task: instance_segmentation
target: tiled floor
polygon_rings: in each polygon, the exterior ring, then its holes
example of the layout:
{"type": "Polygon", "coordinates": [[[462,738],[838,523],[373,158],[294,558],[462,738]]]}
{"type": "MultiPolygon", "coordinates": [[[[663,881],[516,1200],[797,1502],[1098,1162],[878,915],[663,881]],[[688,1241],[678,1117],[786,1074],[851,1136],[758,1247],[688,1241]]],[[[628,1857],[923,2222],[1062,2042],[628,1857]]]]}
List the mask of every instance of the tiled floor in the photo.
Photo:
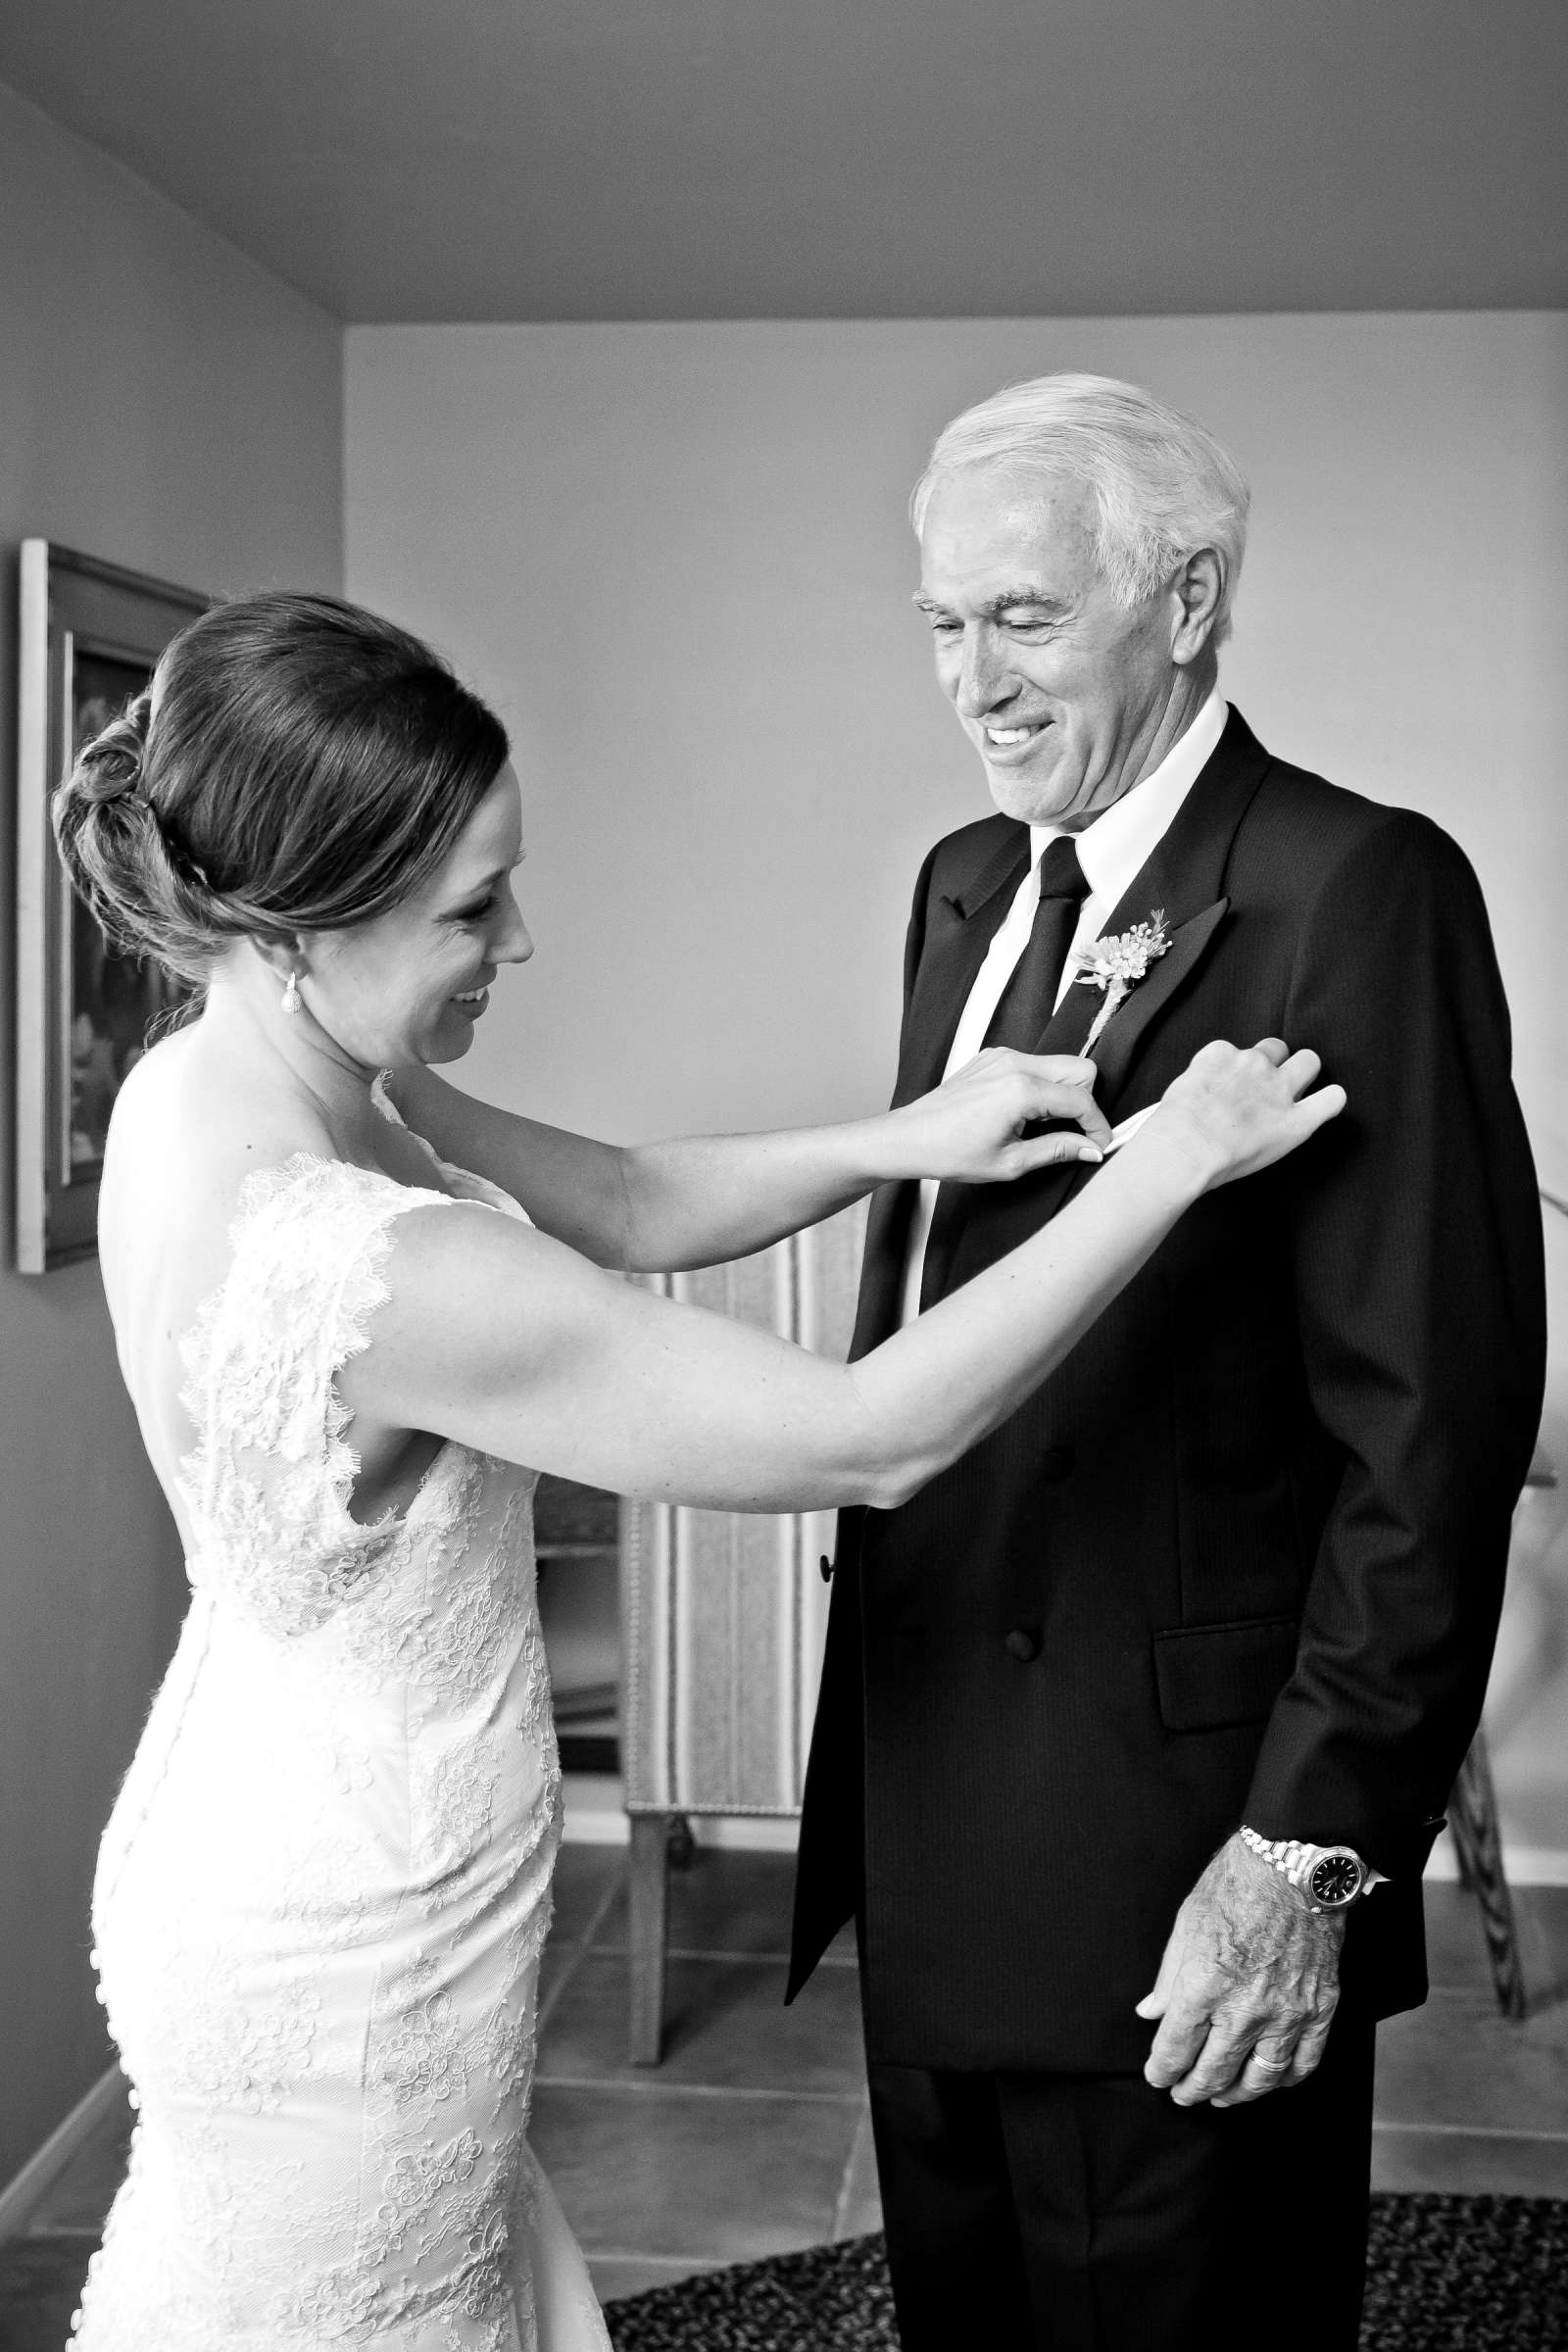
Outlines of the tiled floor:
{"type": "MultiPolygon", "coordinates": [[[[791,1863],[783,1856],[702,1850],[691,1873],[672,1876],[666,2053],[657,2071],[626,2065],[625,1905],[617,1848],[565,1848],[558,1877],[557,1925],[543,1979],[541,2050],[532,2138],[590,2257],[598,2288],[606,2300],[708,2267],[874,2230],[880,2217],[863,2090],[853,1947],[843,1938],[800,2003],[780,2007],[791,1863]]],[[[1568,2195],[1568,1889],[1524,1889],[1518,1897],[1532,2017],[1514,2026],[1494,2012],[1475,1907],[1455,1886],[1428,1887],[1434,1991],[1426,2009],[1391,2022],[1381,2033],[1374,2185],[1568,2195]]],[[[0,2252],[0,2278],[14,2281],[11,2301],[0,2291],[0,2352],[60,2352],[74,2289],[122,2164],[124,2119],[117,2118],[56,2186],[24,2239],[0,2252]]]]}
{"type": "Polygon", "coordinates": [[[1515,1902],[1531,2015],[1520,2024],[1499,2015],[1492,1992],[1475,1902],[1452,1883],[1426,1888],[1431,1995],[1424,2008],[1388,2021],[1379,2030],[1373,2186],[1393,2190],[1438,2190],[1568,2197],[1568,1887],[1516,1889],[1515,1902]]]}
{"type": "Polygon", "coordinates": [[[532,2140],[588,2252],[600,2294],[608,2299],[710,2266],[862,2232],[879,2225],[865,2104],[853,1936],[841,1937],[807,1994],[788,2011],[781,2006],[792,1865],[786,1856],[701,1849],[691,1871],[671,1873],[665,2053],[657,2071],[627,2064],[626,1911],[618,1850],[577,1846],[563,1850],[551,1979],[546,1986],[532,2140]]]}

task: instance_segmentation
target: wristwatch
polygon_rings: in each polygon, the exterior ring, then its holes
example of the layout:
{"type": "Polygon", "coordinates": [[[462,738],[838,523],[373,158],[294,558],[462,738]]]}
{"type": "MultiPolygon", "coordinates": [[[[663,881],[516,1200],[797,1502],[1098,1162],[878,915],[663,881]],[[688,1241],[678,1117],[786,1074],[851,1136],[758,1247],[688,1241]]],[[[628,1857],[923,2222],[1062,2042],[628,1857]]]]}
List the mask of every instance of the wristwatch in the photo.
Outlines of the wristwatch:
{"type": "Polygon", "coordinates": [[[1345,1845],[1322,1846],[1292,1839],[1268,1840],[1245,1824],[1238,1834],[1252,1852],[1279,1872],[1303,1894],[1311,1911],[1345,1911],[1380,1878],[1352,1848],[1345,1845]]]}

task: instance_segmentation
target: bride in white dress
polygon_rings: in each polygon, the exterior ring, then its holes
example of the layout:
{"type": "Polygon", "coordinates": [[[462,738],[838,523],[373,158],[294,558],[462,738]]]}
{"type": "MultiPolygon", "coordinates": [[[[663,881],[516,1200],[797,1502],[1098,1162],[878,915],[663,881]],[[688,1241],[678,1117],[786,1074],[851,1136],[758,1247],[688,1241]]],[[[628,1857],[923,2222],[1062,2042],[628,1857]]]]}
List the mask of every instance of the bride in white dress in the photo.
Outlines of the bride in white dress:
{"type": "Polygon", "coordinates": [[[1004,1180],[1104,1140],[1088,1064],[990,1053],[923,1102],[843,1128],[616,1150],[483,1106],[430,1074],[466,1051],[499,969],[531,954],[510,879],[520,855],[519,796],[499,723],[417,640],[333,600],[276,594],[214,609],[166,653],[151,693],[86,751],[56,802],[57,835],[74,879],[114,935],[204,986],[202,1015],[145,1056],[117,1103],[104,1174],[100,1250],[123,1373],[186,1550],[193,1605],[104,1838],[94,1900],[95,1963],[139,2111],[129,2169],[76,2316],[76,2352],[284,2352],[350,2344],[406,2352],[602,2352],[609,2342],[579,2249],[526,2141],[539,1968],[560,1829],[560,1782],[534,1588],[530,1463],[629,1493],[758,1511],[901,1500],[1013,1409],[1201,1191],[1280,1156],[1340,1107],[1309,1054],[1209,1047],[1138,1138],[1043,1235],[851,1370],[628,1286],[613,1271],[709,1263],[756,1249],[890,1179],[1004,1180]],[[1043,1138],[1020,1133],[1043,1116],[1077,1124],[1043,1138]]]}

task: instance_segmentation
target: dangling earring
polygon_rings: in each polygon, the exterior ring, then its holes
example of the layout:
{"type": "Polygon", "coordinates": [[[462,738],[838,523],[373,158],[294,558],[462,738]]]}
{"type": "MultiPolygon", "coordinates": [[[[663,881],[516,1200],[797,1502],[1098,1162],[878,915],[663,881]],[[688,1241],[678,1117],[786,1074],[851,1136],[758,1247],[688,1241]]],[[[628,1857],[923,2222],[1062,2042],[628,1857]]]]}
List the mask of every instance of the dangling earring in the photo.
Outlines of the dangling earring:
{"type": "Polygon", "coordinates": [[[298,982],[298,974],[290,969],[281,1000],[281,1008],[284,1013],[291,1016],[299,1012],[302,1002],[298,982]]]}

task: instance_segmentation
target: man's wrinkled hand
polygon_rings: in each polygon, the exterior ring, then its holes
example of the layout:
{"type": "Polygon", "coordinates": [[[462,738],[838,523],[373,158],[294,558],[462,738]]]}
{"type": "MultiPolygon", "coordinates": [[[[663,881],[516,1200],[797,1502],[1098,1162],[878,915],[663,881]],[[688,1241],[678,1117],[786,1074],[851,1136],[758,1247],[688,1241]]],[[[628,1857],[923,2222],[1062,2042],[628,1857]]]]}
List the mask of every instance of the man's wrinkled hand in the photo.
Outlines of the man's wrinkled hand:
{"type": "Polygon", "coordinates": [[[1177,1914],[1153,1989],[1137,2004],[1137,2015],[1159,2022],[1144,2075],[1181,2105],[1232,2106],[1307,2079],[1321,2058],[1337,2002],[1344,1915],[1314,1911],[1284,1878],[1234,1836],[1212,1860],[1177,1914]]]}

